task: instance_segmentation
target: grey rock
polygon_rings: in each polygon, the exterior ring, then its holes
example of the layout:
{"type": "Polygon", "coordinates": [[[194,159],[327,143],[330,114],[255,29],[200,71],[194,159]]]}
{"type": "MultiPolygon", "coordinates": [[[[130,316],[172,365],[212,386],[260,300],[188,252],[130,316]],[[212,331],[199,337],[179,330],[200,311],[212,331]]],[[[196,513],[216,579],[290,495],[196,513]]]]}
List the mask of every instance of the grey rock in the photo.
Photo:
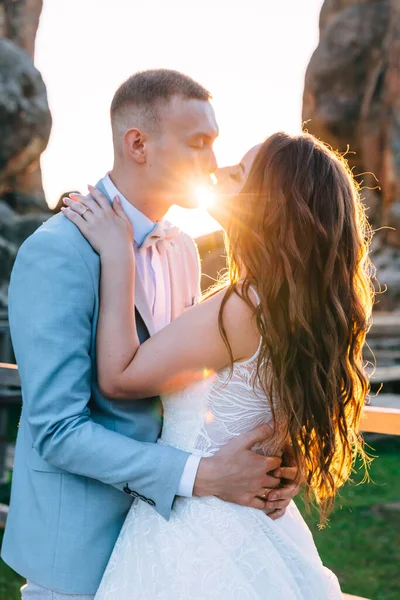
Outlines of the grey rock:
{"type": "Polygon", "coordinates": [[[33,58],[34,52],[36,34],[43,4],[43,0],[4,0],[0,4],[0,38],[7,38],[23,49],[33,58]]]}
{"type": "Polygon", "coordinates": [[[306,129],[342,153],[351,147],[347,159],[363,189],[361,193],[368,210],[367,214],[374,228],[391,227],[382,231],[372,245],[371,257],[377,268],[377,277],[383,288],[387,285],[387,291],[377,297],[376,310],[393,310],[400,307],[400,60],[400,0],[325,0],[320,13],[320,37],[319,44],[311,59],[306,73],[303,100],[303,121],[307,121],[306,129]]]}
{"type": "Polygon", "coordinates": [[[42,6],[42,0],[15,0],[0,3],[0,309],[5,309],[7,305],[7,294],[9,278],[18,248],[24,240],[52,215],[44,198],[40,166],[40,156],[48,143],[52,122],[47,100],[46,87],[40,74],[33,64],[34,43],[42,6]]]}
{"type": "MultiPolygon", "coordinates": [[[[380,62],[383,42],[388,26],[388,3],[384,0],[380,2],[367,3],[343,2],[328,2],[329,16],[322,17],[320,21],[320,42],[311,59],[306,73],[303,101],[303,121],[309,121],[306,126],[309,131],[343,153],[350,144],[350,149],[357,154],[349,156],[350,162],[362,172],[363,152],[359,128],[360,118],[370,77],[380,62]]],[[[377,96],[374,100],[374,108],[381,99],[381,92],[377,89],[377,96]]]]}
{"type": "Polygon", "coordinates": [[[10,220],[14,218],[15,214],[14,212],[6,202],[0,200],[0,223],[10,220]]]}
{"type": "Polygon", "coordinates": [[[0,195],[17,210],[24,211],[30,207],[29,203],[20,201],[17,194],[22,191],[25,196],[31,193],[33,197],[38,197],[32,203],[32,209],[47,209],[40,180],[35,182],[36,189],[26,190],[24,184],[22,174],[29,169],[37,169],[40,156],[47,145],[51,128],[51,115],[48,107],[46,89],[40,73],[34,66],[30,57],[27,53],[12,42],[2,39],[0,45],[0,195]]]}
{"type": "Polygon", "coordinates": [[[12,223],[9,229],[9,235],[11,240],[19,247],[27,237],[28,237],[50,217],[49,213],[33,213],[21,216],[15,219],[12,223]]]}
{"type": "Polygon", "coordinates": [[[387,230],[386,238],[388,243],[393,246],[400,247],[400,202],[395,202],[388,208],[387,215],[387,225],[390,229],[387,230]]]}
{"type": "Polygon", "coordinates": [[[9,279],[9,277],[18,249],[17,245],[10,242],[2,237],[0,237],[0,282],[3,282],[9,279]]]}

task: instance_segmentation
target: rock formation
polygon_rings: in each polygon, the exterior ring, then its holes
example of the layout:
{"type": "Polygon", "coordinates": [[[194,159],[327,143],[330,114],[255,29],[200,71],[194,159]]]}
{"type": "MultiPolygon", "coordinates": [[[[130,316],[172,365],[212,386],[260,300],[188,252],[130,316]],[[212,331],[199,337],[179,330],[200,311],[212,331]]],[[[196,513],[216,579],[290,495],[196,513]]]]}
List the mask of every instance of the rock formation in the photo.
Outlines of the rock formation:
{"type": "Polygon", "coordinates": [[[47,145],[51,128],[51,115],[48,107],[46,89],[40,74],[33,64],[34,44],[43,0],[3,0],[0,4],[0,308],[6,308],[7,286],[12,265],[19,245],[29,235],[50,215],[43,192],[39,159],[47,145]]]}
{"type": "Polygon", "coordinates": [[[320,15],[320,42],[312,57],[306,73],[303,103],[303,120],[307,130],[343,153],[349,148],[350,152],[347,157],[362,187],[362,192],[370,220],[375,229],[388,226],[395,229],[383,229],[375,234],[372,247],[372,258],[377,268],[378,279],[383,287],[389,287],[376,304],[376,310],[391,310],[400,308],[400,0],[325,0],[320,15]]]}

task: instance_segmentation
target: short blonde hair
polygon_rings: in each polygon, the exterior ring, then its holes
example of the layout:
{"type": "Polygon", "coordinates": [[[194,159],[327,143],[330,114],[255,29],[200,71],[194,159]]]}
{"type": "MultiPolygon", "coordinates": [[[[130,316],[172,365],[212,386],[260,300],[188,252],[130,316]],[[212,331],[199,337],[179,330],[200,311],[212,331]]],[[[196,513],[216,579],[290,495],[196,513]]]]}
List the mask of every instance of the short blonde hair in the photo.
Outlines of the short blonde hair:
{"type": "Polygon", "coordinates": [[[165,69],[154,69],[136,73],[123,82],[116,92],[113,98],[110,111],[114,142],[131,126],[142,127],[153,133],[162,128],[159,107],[164,103],[168,103],[173,96],[180,96],[187,99],[196,99],[206,101],[211,100],[211,95],[205,88],[188,76],[177,71],[165,69]]]}

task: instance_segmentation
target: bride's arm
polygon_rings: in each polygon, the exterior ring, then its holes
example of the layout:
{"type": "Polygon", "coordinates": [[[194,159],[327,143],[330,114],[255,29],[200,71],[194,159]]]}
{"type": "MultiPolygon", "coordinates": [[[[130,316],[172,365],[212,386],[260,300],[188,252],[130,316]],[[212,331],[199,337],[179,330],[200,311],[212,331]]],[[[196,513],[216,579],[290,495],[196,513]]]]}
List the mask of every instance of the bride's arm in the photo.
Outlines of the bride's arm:
{"type": "MultiPolygon", "coordinates": [[[[218,329],[218,314],[223,294],[220,293],[191,309],[139,346],[128,341],[129,334],[125,329],[122,334],[124,338],[123,343],[127,348],[131,343],[133,351],[122,369],[120,361],[118,369],[115,359],[117,342],[116,330],[111,327],[111,319],[107,323],[105,317],[99,325],[102,330],[102,340],[98,348],[98,358],[99,384],[106,396],[117,398],[142,398],[178,390],[196,381],[206,378],[229,363],[229,355],[218,329]],[[110,352],[105,352],[107,342],[115,349],[115,355],[110,362],[110,352]]],[[[103,305],[103,316],[108,309],[103,305]]]]}
{"type": "MultiPolygon", "coordinates": [[[[137,336],[134,307],[134,263],[133,240],[130,224],[121,206],[114,202],[114,210],[98,190],[90,190],[96,200],[80,197],[82,205],[69,201],[69,208],[63,213],[76,224],[101,257],[100,313],[97,334],[97,352],[98,380],[100,388],[106,396],[117,398],[142,398],[179,389],[229,364],[229,354],[218,328],[218,316],[224,292],[222,291],[191,309],[141,345],[137,336]],[[83,202],[91,210],[80,216],[84,209],[83,202]]],[[[252,310],[234,293],[224,308],[224,323],[235,360],[250,356],[257,347],[258,335],[251,320],[252,310]]]]}
{"type": "Polygon", "coordinates": [[[115,381],[131,362],[140,346],[140,342],[137,333],[134,305],[135,264],[133,247],[133,243],[122,256],[109,255],[101,255],[100,304],[96,343],[97,371],[100,390],[106,395],[111,396],[115,381]]]}
{"type": "MultiPolygon", "coordinates": [[[[132,342],[132,335],[123,325],[122,313],[118,312],[106,320],[106,312],[111,311],[112,301],[116,311],[116,301],[107,296],[111,300],[108,308],[103,295],[101,309],[103,317],[100,325],[102,338],[98,350],[98,371],[99,383],[106,396],[117,398],[141,398],[182,389],[191,383],[208,377],[230,363],[230,356],[219,330],[218,317],[225,290],[222,290],[210,298],[192,308],[139,346],[137,341],[132,342]],[[122,359],[117,367],[118,343],[117,332],[125,349],[132,348],[131,357],[127,353],[124,357],[127,361],[121,370],[122,359]],[[119,325],[115,328],[115,318],[119,319],[119,325]],[[115,356],[109,356],[111,347],[115,356]]],[[[243,360],[254,354],[259,342],[259,335],[253,318],[253,312],[247,304],[235,294],[231,294],[224,308],[224,325],[231,347],[234,360],[243,360]]],[[[110,285],[103,278],[102,287],[110,285]]],[[[114,277],[111,266],[108,273],[114,277]]],[[[103,271],[102,276],[107,277],[107,273],[103,271]]]]}

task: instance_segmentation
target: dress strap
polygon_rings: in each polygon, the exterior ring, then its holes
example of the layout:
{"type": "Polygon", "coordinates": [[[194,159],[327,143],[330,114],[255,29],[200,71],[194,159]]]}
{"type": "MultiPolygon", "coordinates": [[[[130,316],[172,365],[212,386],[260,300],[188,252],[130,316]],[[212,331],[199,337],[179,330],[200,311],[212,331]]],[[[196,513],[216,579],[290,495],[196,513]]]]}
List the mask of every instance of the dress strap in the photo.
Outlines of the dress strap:
{"type": "Polygon", "coordinates": [[[254,285],[250,285],[249,288],[250,289],[251,289],[256,299],[258,304],[260,304],[261,303],[259,295],[254,285]]]}
{"type": "MultiPolygon", "coordinates": [[[[256,299],[258,304],[260,304],[261,303],[259,295],[254,285],[252,284],[250,284],[249,287],[253,293],[256,299]]],[[[243,285],[244,281],[245,280],[241,280],[237,283],[243,285]]]]}
{"type": "MultiPolygon", "coordinates": [[[[262,338],[260,335],[260,340],[256,352],[249,358],[245,360],[241,361],[235,361],[234,365],[242,366],[250,363],[256,360],[257,359],[261,349],[262,343],[262,338]]],[[[256,299],[258,304],[260,304],[260,298],[258,293],[254,285],[250,285],[249,288],[253,293],[256,299]]]]}

